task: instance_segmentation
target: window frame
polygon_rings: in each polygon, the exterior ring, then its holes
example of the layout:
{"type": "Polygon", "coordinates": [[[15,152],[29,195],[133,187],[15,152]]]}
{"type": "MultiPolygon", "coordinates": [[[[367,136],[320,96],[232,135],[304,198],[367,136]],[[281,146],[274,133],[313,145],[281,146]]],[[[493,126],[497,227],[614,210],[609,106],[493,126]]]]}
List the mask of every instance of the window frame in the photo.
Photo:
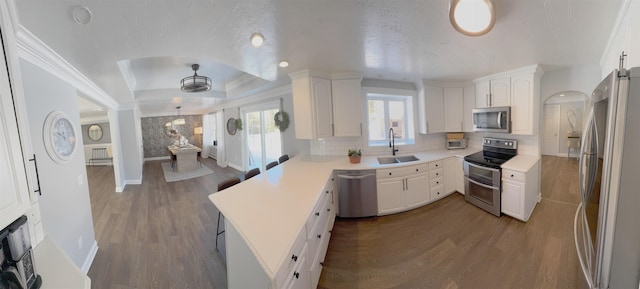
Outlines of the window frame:
{"type": "Polygon", "coordinates": [[[404,120],[407,125],[407,135],[414,138],[396,139],[396,147],[401,147],[409,150],[415,148],[418,140],[417,133],[417,126],[418,122],[417,113],[417,91],[411,90],[386,88],[372,87],[362,87],[363,109],[363,129],[362,146],[365,151],[372,151],[379,150],[388,146],[390,140],[387,133],[384,140],[380,141],[370,142],[369,137],[369,115],[368,104],[370,99],[384,100],[385,118],[385,127],[388,132],[390,125],[389,116],[389,109],[388,102],[394,100],[401,100],[404,104],[405,113],[404,120]],[[409,99],[411,100],[411,110],[408,109],[409,99]],[[371,94],[380,95],[370,97],[371,94]],[[412,123],[409,123],[410,119],[412,123]]]}

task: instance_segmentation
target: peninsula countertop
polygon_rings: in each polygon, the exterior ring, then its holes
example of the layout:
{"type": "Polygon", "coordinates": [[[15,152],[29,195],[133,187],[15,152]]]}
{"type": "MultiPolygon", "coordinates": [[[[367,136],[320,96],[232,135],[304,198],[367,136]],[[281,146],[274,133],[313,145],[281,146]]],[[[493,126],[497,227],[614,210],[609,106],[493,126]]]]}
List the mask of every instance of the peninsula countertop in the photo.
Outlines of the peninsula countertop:
{"type": "Polygon", "coordinates": [[[242,183],[222,191],[211,194],[209,198],[242,237],[269,277],[273,278],[283,262],[300,231],[304,229],[305,224],[331,175],[334,170],[355,170],[388,168],[419,164],[454,156],[461,157],[478,151],[481,149],[448,150],[442,149],[408,154],[414,155],[420,160],[411,162],[380,165],[377,160],[377,156],[363,156],[360,164],[351,164],[346,156],[297,156],[242,183]]]}

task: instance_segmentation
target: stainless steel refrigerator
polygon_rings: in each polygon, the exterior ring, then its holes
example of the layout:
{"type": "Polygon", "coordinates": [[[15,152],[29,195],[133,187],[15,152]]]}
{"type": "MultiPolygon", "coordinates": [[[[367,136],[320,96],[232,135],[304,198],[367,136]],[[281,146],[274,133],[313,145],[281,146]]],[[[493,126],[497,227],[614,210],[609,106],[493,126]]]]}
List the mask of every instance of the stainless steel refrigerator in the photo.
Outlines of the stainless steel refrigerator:
{"type": "Polygon", "coordinates": [[[627,70],[614,70],[597,86],[592,95],[588,121],[583,133],[579,171],[582,202],[577,209],[574,220],[574,238],[582,270],[591,288],[639,288],[640,276],[640,66],[627,70]]]}

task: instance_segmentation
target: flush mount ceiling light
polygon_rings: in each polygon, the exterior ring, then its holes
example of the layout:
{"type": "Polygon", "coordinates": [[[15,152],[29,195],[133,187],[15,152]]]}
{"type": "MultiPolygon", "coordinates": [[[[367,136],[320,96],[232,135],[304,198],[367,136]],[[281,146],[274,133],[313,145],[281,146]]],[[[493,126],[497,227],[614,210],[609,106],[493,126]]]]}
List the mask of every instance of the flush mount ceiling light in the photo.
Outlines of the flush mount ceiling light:
{"type": "Polygon", "coordinates": [[[280,66],[278,67],[285,68],[289,66],[289,62],[285,60],[281,60],[283,61],[280,61],[278,65],[280,66]]]}
{"type": "Polygon", "coordinates": [[[265,40],[263,35],[259,33],[255,33],[251,35],[250,40],[251,44],[255,47],[259,47],[263,45],[265,40]]]}
{"type": "Polygon", "coordinates": [[[491,0],[451,0],[450,5],[449,18],[454,28],[461,33],[470,36],[480,36],[489,32],[493,27],[495,23],[495,12],[491,0]]]}
{"type": "Polygon", "coordinates": [[[79,24],[87,24],[91,21],[92,15],[91,11],[85,6],[78,6],[73,9],[72,16],[74,21],[79,24]]]}
{"type": "Polygon", "coordinates": [[[180,83],[181,85],[181,90],[185,92],[192,93],[208,91],[211,89],[212,84],[211,79],[205,76],[201,76],[197,75],[197,71],[199,68],[199,64],[192,64],[192,68],[194,71],[194,75],[183,78],[180,83]]]}

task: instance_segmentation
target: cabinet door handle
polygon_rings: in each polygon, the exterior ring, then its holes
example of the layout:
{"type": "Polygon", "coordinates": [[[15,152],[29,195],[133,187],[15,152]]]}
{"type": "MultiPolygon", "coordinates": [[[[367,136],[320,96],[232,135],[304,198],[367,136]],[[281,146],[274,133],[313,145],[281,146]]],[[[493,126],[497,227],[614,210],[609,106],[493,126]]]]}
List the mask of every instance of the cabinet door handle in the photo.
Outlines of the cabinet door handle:
{"type": "Polygon", "coordinates": [[[319,239],[321,239],[322,235],[320,234],[318,234],[317,237],[319,239]]]}
{"type": "Polygon", "coordinates": [[[405,179],[406,186],[406,190],[409,190],[408,185],[408,179],[405,179]]]}
{"type": "Polygon", "coordinates": [[[317,212],[316,211],[315,216],[319,216],[320,214],[321,213],[317,212]]]}
{"type": "Polygon", "coordinates": [[[293,276],[297,279],[299,279],[299,273],[294,271],[293,276]]]}
{"type": "Polygon", "coordinates": [[[327,212],[330,212],[332,210],[329,208],[327,208],[327,212]]]}
{"type": "Polygon", "coordinates": [[[322,262],[318,263],[322,266],[324,266],[324,262],[322,262]]]}
{"type": "Polygon", "coordinates": [[[291,258],[294,262],[297,262],[298,256],[297,257],[294,253],[291,258]]]}
{"type": "Polygon", "coordinates": [[[39,178],[38,168],[37,163],[36,156],[37,155],[33,154],[33,158],[31,159],[28,160],[34,162],[35,171],[36,175],[37,186],[39,187],[33,192],[37,192],[40,196],[42,195],[40,183],[39,178]]]}

